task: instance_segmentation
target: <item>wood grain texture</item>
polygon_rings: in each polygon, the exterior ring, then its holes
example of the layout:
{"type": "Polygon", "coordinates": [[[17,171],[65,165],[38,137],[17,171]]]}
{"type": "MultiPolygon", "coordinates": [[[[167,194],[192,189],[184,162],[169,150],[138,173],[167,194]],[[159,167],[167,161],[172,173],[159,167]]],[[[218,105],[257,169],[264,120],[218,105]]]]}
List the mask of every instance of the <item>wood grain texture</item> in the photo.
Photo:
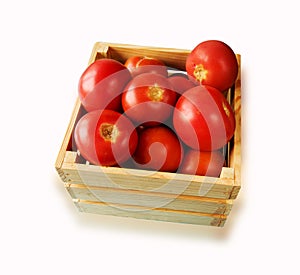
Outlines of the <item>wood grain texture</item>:
{"type": "Polygon", "coordinates": [[[210,214],[188,211],[183,211],[161,208],[149,209],[142,206],[134,206],[126,204],[108,204],[101,202],[96,202],[74,199],[76,200],[72,200],[79,210],[79,211],[84,212],[105,215],[110,215],[123,217],[127,217],[139,219],[147,219],[161,221],[192,224],[216,226],[220,227],[224,226],[227,216],[220,214],[210,214]]]}
{"type": "Polygon", "coordinates": [[[104,167],[95,165],[76,163],[73,162],[76,157],[76,153],[72,152],[67,152],[62,168],[64,172],[63,180],[68,183],[79,184],[83,184],[90,188],[95,187],[101,187],[120,188],[133,190],[157,192],[162,193],[168,193],[177,195],[181,194],[186,195],[208,197],[212,198],[229,199],[231,195],[234,184],[234,180],[231,178],[221,178],[179,174],[175,173],[159,172],[152,172],[143,170],[112,167],[104,167]]]}
{"type": "Polygon", "coordinates": [[[65,186],[67,190],[73,199],[79,199],[97,202],[97,201],[104,202],[109,204],[112,203],[127,204],[146,207],[150,209],[163,207],[167,209],[189,211],[207,213],[228,215],[232,207],[232,200],[216,199],[196,196],[180,195],[167,193],[149,192],[117,188],[99,187],[88,187],[83,184],[72,184],[66,183],[65,186]]]}
{"type": "Polygon", "coordinates": [[[234,168],[234,186],[230,198],[235,199],[240,191],[241,185],[241,168],[242,156],[241,147],[242,127],[241,114],[242,110],[241,83],[241,56],[237,54],[237,58],[239,65],[239,71],[237,79],[235,84],[234,91],[233,109],[235,114],[236,126],[234,135],[233,140],[233,147],[230,154],[230,167],[234,168]]]}

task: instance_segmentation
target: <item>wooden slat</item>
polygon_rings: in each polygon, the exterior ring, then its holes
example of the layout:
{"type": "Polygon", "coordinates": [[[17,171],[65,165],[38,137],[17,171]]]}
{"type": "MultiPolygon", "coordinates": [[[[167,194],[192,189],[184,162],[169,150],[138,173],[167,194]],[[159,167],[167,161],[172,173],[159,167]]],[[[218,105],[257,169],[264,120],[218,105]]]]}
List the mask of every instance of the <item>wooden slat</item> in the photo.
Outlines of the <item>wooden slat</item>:
{"type": "Polygon", "coordinates": [[[173,173],[159,172],[152,172],[150,175],[148,171],[133,169],[129,169],[114,167],[102,167],[94,165],[89,165],[73,163],[64,163],[62,169],[64,172],[64,181],[71,184],[83,184],[89,187],[102,187],[119,188],[144,191],[159,192],[161,193],[180,194],[225,199],[229,199],[234,185],[234,180],[226,178],[219,178],[191,175],[186,175],[173,173]]]}
{"type": "Polygon", "coordinates": [[[241,149],[241,134],[242,136],[241,130],[242,132],[241,126],[242,122],[241,121],[241,110],[242,112],[241,103],[241,56],[237,54],[237,57],[239,65],[239,70],[238,77],[235,84],[233,107],[235,115],[236,123],[236,127],[233,139],[234,139],[233,143],[234,145],[231,151],[230,158],[230,167],[234,167],[234,187],[232,193],[230,197],[231,199],[235,199],[237,196],[241,187],[241,160],[242,156],[241,149]]]}
{"type": "Polygon", "coordinates": [[[227,216],[220,214],[210,214],[187,211],[171,210],[172,209],[159,208],[148,210],[150,209],[140,206],[135,206],[124,204],[108,204],[101,202],[95,202],[75,199],[74,203],[80,211],[90,213],[105,215],[111,215],[115,216],[135,218],[140,219],[148,219],[162,221],[181,223],[195,224],[202,225],[219,226],[219,227],[223,226],[226,220],[227,216]]]}
{"type": "Polygon", "coordinates": [[[90,200],[88,201],[112,203],[128,204],[153,208],[163,207],[169,209],[217,214],[224,214],[228,215],[232,207],[232,200],[225,200],[194,196],[179,195],[164,193],[139,191],[135,190],[98,187],[88,187],[82,184],[67,184],[65,186],[73,199],[90,200]]]}

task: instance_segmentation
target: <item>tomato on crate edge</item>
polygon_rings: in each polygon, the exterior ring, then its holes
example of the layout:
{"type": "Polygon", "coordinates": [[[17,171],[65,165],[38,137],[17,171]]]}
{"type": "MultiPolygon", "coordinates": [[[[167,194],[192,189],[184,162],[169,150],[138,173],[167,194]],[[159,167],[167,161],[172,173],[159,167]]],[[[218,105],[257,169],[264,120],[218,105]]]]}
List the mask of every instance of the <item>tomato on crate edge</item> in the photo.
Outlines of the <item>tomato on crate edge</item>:
{"type": "Polygon", "coordinates": [[[218,90],[210,86],[200,85],[186,91],[177,101],[173,115],[173,123],[176,133],[185,144],[194,149],[202,151],[212,151],[223,147],[233,136],[235,128],[235,118],[234,113],[230,105],[222,93],[218,90]]]}
{"type": "Polygon", "coordinates": [[[209,85],[218,89],[223,92],[233,86],[238,74],[238,64],[236,56],[234,52],[231,47],[222,41],[216,40],[208,40],[200,43],[190,52],[186,60],[186,70],[188,74],[195,79],[201,84],[205,85],[209,85]]]}
{"type": "Polygon", "coordinates": [[[74,139],[81,156],[91,163],[96,165],[111,166],[123,163],[131,157],[135,150],[138,142],[138,136],[135,127],[129,119],[124,115],[112,110],[96,110],[87,113],[80,118],[75,127],[74,132],[74,139]]]}
{"type": "Polygon", "coordinates": [[[78,89],[79,97],[83,106],[88,112],[101,109],[108,109],[116,111],[121,111],[121,94],[126,84],[130,81],[132,77],[129,71],[123,64],[116,60],[107,58],[103,58],[95,61],[88,66],[84,71],[80,77],[78,85],[78,89]]]}

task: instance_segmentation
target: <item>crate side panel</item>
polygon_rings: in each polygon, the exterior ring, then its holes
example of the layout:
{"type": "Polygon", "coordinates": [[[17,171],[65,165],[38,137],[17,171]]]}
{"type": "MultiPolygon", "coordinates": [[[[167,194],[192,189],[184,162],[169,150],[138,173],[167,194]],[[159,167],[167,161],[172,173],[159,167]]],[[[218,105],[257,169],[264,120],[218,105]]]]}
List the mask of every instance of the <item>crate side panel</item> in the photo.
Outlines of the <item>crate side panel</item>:
{"type": "Polygon", "coordinates": [[[181,223],[201,225],[219,226],[223,226],[225,221],[227,217],[224,215],[208,215],[195,213],[191,212],[169,211],[162,209],[144,210],[143,208],[124,205],[108,205],[101,203],[94,203],[86,201],[75,200],[74,202],[77,207],[83,212],[105,215],[110,215],[122,217],[141,219],[155,220],[160,221],[181,223]]]}
{"type": "Polygon", "coordinates": [[[241,85],[241,56],[237,54],[237,58],[239,65],[239,70],[238,77],[236,81],[234,91],[233,108],[235,115],[236,123],[236,127],[233,139],[233,147],[230,154],[230,167],[234,167],[234,184],[231,196],[229,197],[234,200],[237,196],[241,187],[241,166],[242,154],[241,150],[242,142],[241,140],[242,136],[242,108],[241,85]]]}
{"type": "Polygon", "coordinates": [[[100,188],[87,188],[84,186],[70,184],[66,186],[66,187],[73,199],[77,199],[109,203],[128,204],[153,208],[163,207],[168,209],[189,211],[216,214],[224,214],[228,215],[232,207],[232,200],[219,200],[188,196],[180,195],[182,196],[173,196],[169,194],[165,194],[145,192],[130,190],[100,188]]]}
{"type": "MultiPolygon", "coordinates": [[[[64,174],[66,178],[65,182],[76,184],[85,184],[88,188],[97,187],[124,189],[147,191],[172,194],[181,195],[179,194],[224,199],[229,199],[232,192],[233,184],[233,179],[225,179],[206,177],[186,177],[186,175],[161,173],[157,174],[160,176],[149,176],[133,174],[128,173],[128,169],[116,168],[103,170],[101,167],[92,167],[97,169],[93,169],[90,170],[88,166],[80,164],[65,164],[63,168],[64,174]],[[113,173],[105,172],[107,171],[113,171],[113,173]],[[171,176],[173,177],[167,177],[166,175],[171,176]],[[197,180],[200,178],[201,181],[197,180]]],[[[139,171],[140,173],[144,171],[139,171]]]]}

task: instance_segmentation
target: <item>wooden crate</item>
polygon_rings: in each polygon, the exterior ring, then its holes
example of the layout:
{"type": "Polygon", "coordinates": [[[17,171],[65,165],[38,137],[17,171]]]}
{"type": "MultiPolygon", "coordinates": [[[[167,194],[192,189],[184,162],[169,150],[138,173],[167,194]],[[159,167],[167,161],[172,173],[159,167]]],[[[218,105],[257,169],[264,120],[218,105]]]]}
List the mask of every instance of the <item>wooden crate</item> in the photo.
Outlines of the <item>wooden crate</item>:
{"type": "MultiPolygon", "coordinates": [[[[142,170],[112,167],[103,167],[90,164],[78,156],[73,138],[74,127],[84,111],[78,98],[77,99],[66,133],[56,160],[55,166],[62,180],[74,203],[80,211],[92,213],[174,222],[218,226],[223,226],[226,220],[241,187],[241,73],[239,69],[239,75],[235,84],[227,93],[227,98],[230,102],[235,112],[236,126],[234,137],[227,146],[227,167],[223,167],[220,177],[209,177],[162,172],[151,172],[142,170]]],[[[190,51],[181,49],[149,47],[122,44],[102,43],[98,42],[94,46],[89,63],[101,58],[113,58],[123,63],[129,57],[135,55],[143,55],[151,57],[156,57],[164,61],[167,66],[181,70],[185,70],[185,60],[190,51]]],[[[240,55],[237,56],[240,69],[240,55]]]]}

